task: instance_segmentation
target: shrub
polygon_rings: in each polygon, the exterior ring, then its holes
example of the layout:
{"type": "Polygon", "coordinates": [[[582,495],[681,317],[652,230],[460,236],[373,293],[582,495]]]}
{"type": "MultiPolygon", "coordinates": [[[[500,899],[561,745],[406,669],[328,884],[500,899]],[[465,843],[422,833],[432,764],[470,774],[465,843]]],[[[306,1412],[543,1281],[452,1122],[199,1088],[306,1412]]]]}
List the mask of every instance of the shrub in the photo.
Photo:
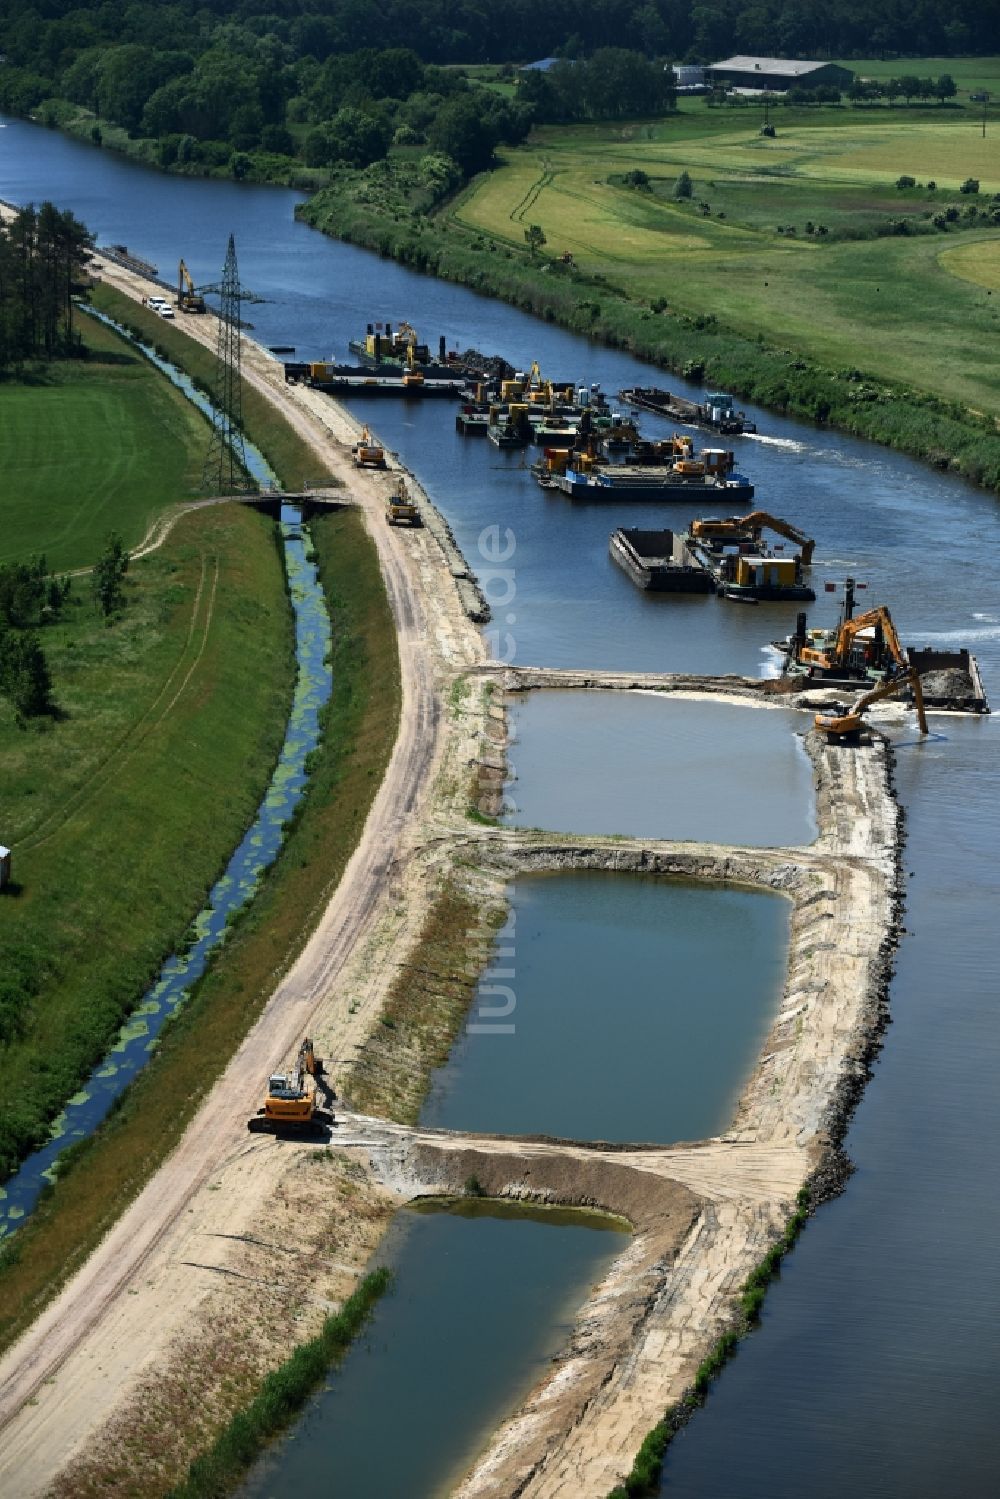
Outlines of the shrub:
{"type": "Polygon", "coordinates": [[[928,180],[927,185],[927,189],[932,192],[936,190],[937,185],[935,180],[928,180]]]}
{"type": "Polygon", "coordinates": [[[963,194],[975,195],[979,193],[980,189],[980,181],[969,176],[960,186],[959,191],[963,194]]]}

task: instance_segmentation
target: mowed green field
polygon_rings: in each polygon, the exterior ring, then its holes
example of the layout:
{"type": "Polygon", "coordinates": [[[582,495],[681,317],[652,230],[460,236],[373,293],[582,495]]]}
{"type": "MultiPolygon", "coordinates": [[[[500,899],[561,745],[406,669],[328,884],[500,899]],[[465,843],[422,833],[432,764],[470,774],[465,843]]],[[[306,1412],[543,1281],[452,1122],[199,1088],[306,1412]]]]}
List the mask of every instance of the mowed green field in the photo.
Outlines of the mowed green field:
{"type": "Polygon", "coordinates": [[[7,380],[0,388],[3,415],[0,455],[4,464],[0,500],[0,564],[43,554],[55,570],[87,565],[96,560],[108,531],[118,531],[130,547],[139,542],[158,513],[197,490],[208,429],[205,419],[143,357],[99,325],[87,323],[84,332],[91,359],[56,363],[25,384],[7,380]]]}
{"type": "Polygon", "coordinates": [[[969,92],[986,91],[1000,95],[1000,57],[931,57],[927,58],[857,59],[840,59],[840,65],[865,78],[880,79],[899,78],[905,75],[936,78],[944,74],[950,75],[958,87],[960,100],[969,92]]]}
{"type": "Polygon", "coordinates": [[[22,975],[20,1014],[6,999],[6,1044],[0,1046],[0,1173],[78,1086],[79,1079],[107,1045],[124,1014],[136,1003],[164,955],[181,937],[256,809],[282,741],[290,696],[291,620],[279,556],[268,519],[239,506],[217,506],[183,515],[162,548],[133,565],[127,579],[127,611],[110,629],[92,607],[86,579],[76,580],[63,620],[40,631],[51,669],[60,717],[23,728],[0,698],[0,768],[3,841],[12,846],[14,891],[0,899],[0,963],[5,980],[22,975]]]}
{"type": "Polygon", "coordinates": [[[971,114],[928,110],[775,110],[776,138],[760,137],[758,110],[683,111],[677,118],[624,126],[547,128],[507,156],[500,170],[482,176],[451,210],[457,224],[478,236],[524,249],[524,227],[538,223],[547,235],[546,255],[570,251],[580,269],[598,274],[642,302],[662,298],[679,310],[715,316],[739,332],[788,346],[834,367],[855,366],[1000,414],[1000,306],[971,266],[992,261],[1000,230],[980,221],[971,229],[857,239],[892,218],[921,220],[950,207],[989,204],[988,192],[1000,191],[1000,140],[982,136],[971,114]],[[673,182],[683,169],[691,175],[695,191],[689,204],[672,199],[673,182]],[[624,186],[624,174],[639,169],[651,178],[650,192],[624,186]],[[982,193],[974,200],[956,191],[967,176],[980,176],[982,193]],[[924,187],[898,192],[894,181],[907,173],[924,187]],[[808,224],[825,224],[827,236],[806,232],[808,224]]]}

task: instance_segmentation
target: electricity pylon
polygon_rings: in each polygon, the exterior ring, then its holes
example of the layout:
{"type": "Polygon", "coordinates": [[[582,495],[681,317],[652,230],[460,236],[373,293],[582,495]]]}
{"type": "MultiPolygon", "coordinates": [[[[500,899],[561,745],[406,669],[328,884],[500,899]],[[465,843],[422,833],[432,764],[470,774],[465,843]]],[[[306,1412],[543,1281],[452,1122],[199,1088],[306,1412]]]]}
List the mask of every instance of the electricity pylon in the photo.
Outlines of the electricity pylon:
{"type": "Polygon", "coordinates": [[[213,394],[212,431],[204,462],[203,484],[207,491],[218,494],[238,493],[257,487],[248,476],[242,426],[241,315],[243,302],[263,300],[241,285],[239,278],[234,238],[231,233],[221,283],[199,288],[202,292],[221,296],[219,317],[215,384],[213,394]]]}

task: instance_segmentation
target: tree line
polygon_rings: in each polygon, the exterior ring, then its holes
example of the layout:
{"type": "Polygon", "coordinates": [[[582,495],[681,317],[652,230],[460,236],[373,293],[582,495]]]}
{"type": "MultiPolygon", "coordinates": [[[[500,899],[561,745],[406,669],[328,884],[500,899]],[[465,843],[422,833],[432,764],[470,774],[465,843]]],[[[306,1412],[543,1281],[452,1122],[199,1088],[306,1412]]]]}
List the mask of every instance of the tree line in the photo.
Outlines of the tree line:
{"type": "Polygon", "coordinates": [[[72,292],[94,241],[84,225],[68,211],[61,211],[47,201],[36,210],[32,205],[17,212],[8,224],[0,224],[0,372],[33,359],[51,359],[73,351],[79,346],[74,329],[72,292]]]}
{"type": "Polygon", "coordinates": [[[25,114],[58,99],[82,106],[94,114],[93,139],[102,140],[101,121],[157,142],[161,165],[224,168],[246,176],[254,152],[319,167],[370,164],[395,146],[427,144],[471,171],[488,162],[496,144],[521,140],[533,121],[615,118],[655,113],[670,105],[665,60],[706,62],[737,52],[785,56],[946,55],[993,50],[1000,23],[1000,0],[888,0],[876,10],[857,0],[605,0],[551,0],[544,6],[525,0],[373,0],[104,0],[0,0],[0,107],[25,114]],[[473,86],[449,64],[522,62],[533,54],[564,59],[548,73],[521,73],[514,98],[473,86]]]}
{"type": "Polygon", "coordinates": [[[212,48],[222,57],[271,56],[279,90],[281,69],[307,59],[316,63],[364,49],[410,48],[426,63],[512,62],[554,54],[589,55],[603,47],[622,47],[649,55],[708,62],[738,52],[769,56],[957,55],[995,51],[1000,11],[997,0],[886,0],[876,8],[862,0],[601,0],[548,0],[544,6],[525,0],[395,0],[169,0],[161,5],[154,0],[1,0],[0,27],[7,62],[49,81],[57,80],[88,51],[137,45],[145,51],[137,75],[129,77],[129,60],[119,56],[103,70],[101,88],[132,97],[133,114],[154,89],[191,70],[191,63],[212,48]]]}

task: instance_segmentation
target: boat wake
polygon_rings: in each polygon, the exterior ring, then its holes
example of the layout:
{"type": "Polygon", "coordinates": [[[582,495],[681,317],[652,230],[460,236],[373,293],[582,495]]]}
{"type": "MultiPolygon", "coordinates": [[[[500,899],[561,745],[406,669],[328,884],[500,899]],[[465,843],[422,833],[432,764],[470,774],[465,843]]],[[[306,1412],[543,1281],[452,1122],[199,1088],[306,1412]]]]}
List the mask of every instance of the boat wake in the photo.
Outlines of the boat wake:
{"type": "Polygon", "coordinates": [[[779,438],[760,434],[746,433],[743,435],[745,440],[794,452],[806,452],[810,450],[808,444],[796,440],[779,438]]]}
{"type": "MultiPolygon", "coordinates": [[[[1000,640],[1000,623],[964,630],[919,632],[921,643],[966,645],[971,642],[982,642],[1000,640]]],[[[910,632],[916,638],[917,632],[910,632]]]]}

